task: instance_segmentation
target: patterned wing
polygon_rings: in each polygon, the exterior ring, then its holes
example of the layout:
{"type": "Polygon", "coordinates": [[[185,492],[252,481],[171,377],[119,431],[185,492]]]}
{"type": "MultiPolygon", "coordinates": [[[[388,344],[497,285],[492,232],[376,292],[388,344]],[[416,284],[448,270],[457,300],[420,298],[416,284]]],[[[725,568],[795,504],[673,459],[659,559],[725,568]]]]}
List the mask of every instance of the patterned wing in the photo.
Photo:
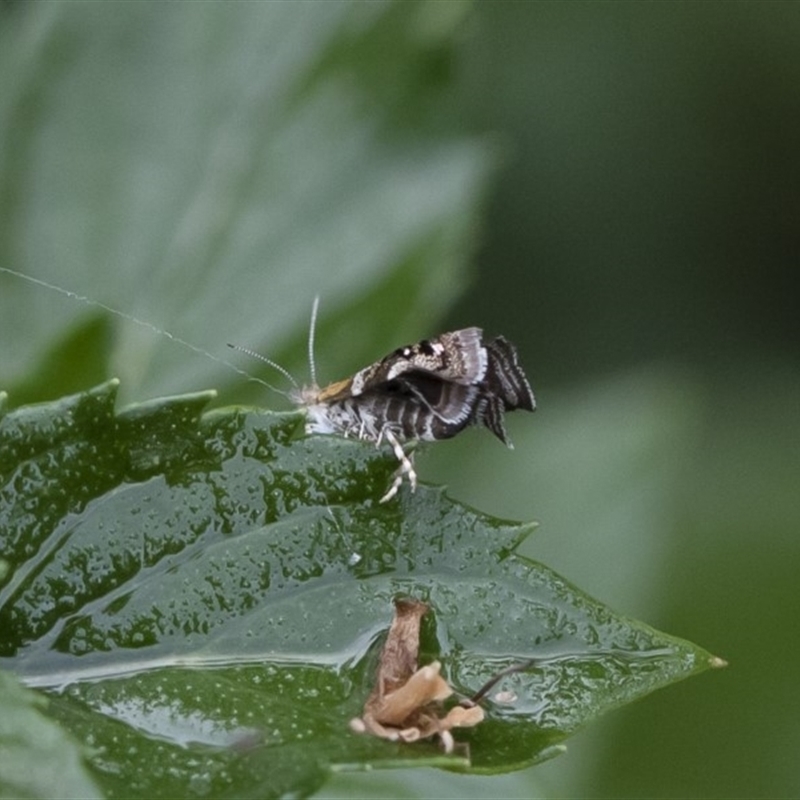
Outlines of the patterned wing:
{"type": "Polygon", "coordinates": [[[519,409],[534,411],[536,407],[535,397],[525,374],[520,365],[516,349],[505,337],[499,336],[486,346],[488,361],[486,373],[480,387],[480,393],[475,406],[475,423],[485,425],[509,447],[513,447],[506,433],[504,422],[504,412],[519,409]]]}
{"type": "Polygon", "coordinates": [[[467,386],[479,383],[486,373],[488,360],[487,351],[481,340],[482,332],[480,328],[472,327],[443,334],[431,340],[423,340],[415,344],[401,347],[378,362],[363,369],[354,376],[350,388],[352,395],[357,396],[367,391],[374,390],[409,373],[427,374],[441,380],[467,386]]]}

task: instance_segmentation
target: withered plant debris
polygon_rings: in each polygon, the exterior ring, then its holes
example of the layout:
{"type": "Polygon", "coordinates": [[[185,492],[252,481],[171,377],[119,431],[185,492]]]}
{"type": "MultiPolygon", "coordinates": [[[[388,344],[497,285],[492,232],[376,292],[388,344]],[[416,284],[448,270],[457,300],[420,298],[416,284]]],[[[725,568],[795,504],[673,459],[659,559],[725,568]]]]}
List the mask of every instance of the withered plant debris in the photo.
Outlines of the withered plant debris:
{"type": "Polygon", "coordinates": [[[445,752],[452,753],[455,743],[450,731],[454,728],[475,726],[484,719],[484,711],[477,704],[466,707],[458,704],[445,713],[441,702],[453,694],[453,690],[440,674],[441,665],[437,660],[423,667],[418,668],[419,639],[421,619],[429,609],[425,603],[414,599],[400,599],[395,602],[395,614],[381,655],[374,688],[365,705],[362,717],[351,720],[350,729],[360,733],[368,733],[392,741],[411,742],[436,736],[440,739],[445,752]]]}

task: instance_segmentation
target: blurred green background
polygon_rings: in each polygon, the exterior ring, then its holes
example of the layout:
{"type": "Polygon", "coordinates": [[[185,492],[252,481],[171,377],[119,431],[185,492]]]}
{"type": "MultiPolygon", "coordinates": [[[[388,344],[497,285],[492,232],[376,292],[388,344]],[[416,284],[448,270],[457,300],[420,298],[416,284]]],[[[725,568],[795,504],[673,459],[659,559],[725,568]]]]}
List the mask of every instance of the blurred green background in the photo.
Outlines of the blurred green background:
{"type": "MultiPolygon", "coordinates": [[[[477,324],[515,341],[541,404],[537,415],[511,418],[512,453],[476,430],[420,454],[421,475],[484,512],[542,523],[524,550],[620,611],[697,643],[731,662],[728,669],[675,686],[603,719],[570,741],[566,756],[508,777],[467,777],[432,771],[336,776],[319,797],[800,797],[800,711],[797,571],[800,564],[800,332],[796,279],[800,231],[800,3],[333,3],[163,6],[7,3],[1,6],[0,266],[20,269],[158,324],[215,353],[229,340],[258,347],[304,375],[303,340],[310,298],[319,291],[323,301],[318,360],[322,379],[339,378],[400,343],[450,327],[477,324]]],[[[230,376],[161,337],[147,338],[80,303],[0,277],[0,381],[14,403],[85,387],[111,370],[122,376],[130,400],[223,384],[230,376]]],[[[233,382],[223,397],[273,403],[233,382]]]]}

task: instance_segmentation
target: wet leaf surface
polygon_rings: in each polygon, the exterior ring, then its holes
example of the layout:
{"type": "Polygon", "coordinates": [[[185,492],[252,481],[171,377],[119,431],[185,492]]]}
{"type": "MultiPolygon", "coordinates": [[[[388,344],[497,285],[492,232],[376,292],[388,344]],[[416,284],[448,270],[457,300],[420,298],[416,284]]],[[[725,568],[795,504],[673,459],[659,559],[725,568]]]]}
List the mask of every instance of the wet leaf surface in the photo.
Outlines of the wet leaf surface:
{"type": "Polygon", "coordinates": [[[274,796],[312,792],[331,770],[426,763],[496,773],[547,758],[555,744],[600,713],[712,665],[707,652],[612,612],[545,567],[514,553],[533,526],[493,519],[448,499],[440,489],[422,487],[383,506],[378,502],[396,466],[392,455],[363,442],[302,434],[302,415],[232,409],[201,413],[209,394],[162,399],[114,413],[115,382],[83,394],[9,413],[0,421],[3,449],[0,529],[7,568],[0,591],[1,665],[48,693],[48,714],[87,745],[92,774],[110,796],[167,796],[196,793],[274,796]],[[470,747],[448,757],[428,742],[403,745],[356,735],[347,727],[370,693],[377,660],[397,596],[415,597],[431,606],[421,628],[420,665],[440,660],[443,675],[459,697],[470,696],[501,670],[532,658],[531,668],[505,676],[483,704],[487,720],[455,735],[470,747]]]}

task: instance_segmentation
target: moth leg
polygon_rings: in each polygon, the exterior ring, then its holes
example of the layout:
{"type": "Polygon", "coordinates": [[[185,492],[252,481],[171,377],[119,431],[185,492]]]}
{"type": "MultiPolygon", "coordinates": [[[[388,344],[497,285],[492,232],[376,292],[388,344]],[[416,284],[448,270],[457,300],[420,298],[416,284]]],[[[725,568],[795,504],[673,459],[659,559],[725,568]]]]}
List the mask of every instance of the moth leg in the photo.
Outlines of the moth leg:
{"type": "Polygon", "coordinates": [[[417,483],[417,476],[412,461],[405,453],[398,439],[389,428],[385,428],[380,431],[379,441],[384,437],[392,447],[394,453],[400,464],[390,487],[381,499],[381,503],[387,502],[393,498],[397,493],[403,481],[404,476],[407,476],[412,492],[415,491],[417,483]]]}

